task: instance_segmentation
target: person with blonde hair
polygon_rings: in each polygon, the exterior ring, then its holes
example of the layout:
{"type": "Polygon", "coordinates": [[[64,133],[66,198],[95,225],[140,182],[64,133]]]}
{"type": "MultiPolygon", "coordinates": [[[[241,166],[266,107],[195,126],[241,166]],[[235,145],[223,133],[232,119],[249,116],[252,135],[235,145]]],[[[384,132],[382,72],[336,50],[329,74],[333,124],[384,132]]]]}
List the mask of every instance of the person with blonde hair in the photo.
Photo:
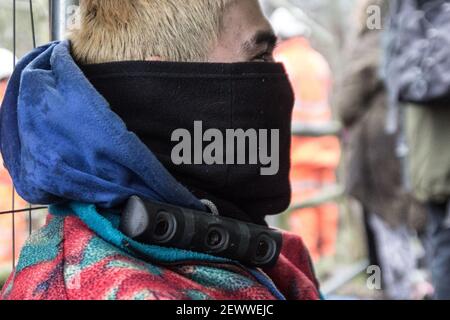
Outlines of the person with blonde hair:
{"type": "Polygon", "coordinates": [[[5,299],[96,299],[193,300],[216,299],[268,300],[277,299],[319,299],[319,287],[310,263],[309,254],[298,236],[283,233],[279,238],[266,226],[265,217],[283,212],[290,203],[289,157],[293,92],[283,66],[274,62],[273,51],[277,40],[257,0],[164,0],[81,0],[79,25],[69,36],[69,40],[50,44],[36,49],[20,61],[8,87],[0,121],[0,146],[7,167],[21,196],[31,203],[50,204],[48,224],[32,236],[23,250],[18,265],[0,295],[5,299]],[[153,224],[150,215],[138,220],[135,215],[146,211],[147,205],[167,208],[158,212],[153,224]],[[249,235],[249,230],[265,230],[255,242],[247,238],[238,242],[232,237],[249,235]],[[156,241],[158,236],[179,237],[178,231],[183,235],[176,245],[156,241]],[[230,142],[244,136],[240,143],[222,144],[232,132],[230,142]],[[237,227],[224,230],[221,223],[225,220],[237,227]],[[186,220],[166,220],[181,213],[186,220]],[[269,142],[263,140],[270,130],[272,138],[269,142]],[[131,229],[140,231],[139,237],[130,233],[131,229]]]}

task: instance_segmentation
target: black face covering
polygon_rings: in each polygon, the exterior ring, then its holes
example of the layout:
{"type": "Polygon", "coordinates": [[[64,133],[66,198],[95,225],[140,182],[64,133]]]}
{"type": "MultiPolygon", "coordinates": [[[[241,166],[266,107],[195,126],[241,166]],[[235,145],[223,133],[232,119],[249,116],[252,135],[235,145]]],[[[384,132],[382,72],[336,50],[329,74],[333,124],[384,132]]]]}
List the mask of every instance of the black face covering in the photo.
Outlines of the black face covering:
{"type": "Polygon", "coordinates": [[[134,132],[152,151],[175,178],[200,199],[207,199],[215,203],[221,215],[263,225],[265,216],[283,212],[290,203],[289,162],[290,154],[291,120],[293,101],[293,92],[283,66],[275,63],[247,63],[225,64],[154,62],[122,62],[82,66],[82,70],[94,86],[110,104],[113,111],[121,117],[130,131],[134,132]],[[233,131],[240,138],[245,131],[243,148],[236,140],[228,139],[233,131]],[[179,165],[180,159],[173,155],[181,155],[185,161],[179,165]],[[211,164],[211,155],[216,162],[211,164]],[[223,145],[223,151],[218,146],[223,145]]]}

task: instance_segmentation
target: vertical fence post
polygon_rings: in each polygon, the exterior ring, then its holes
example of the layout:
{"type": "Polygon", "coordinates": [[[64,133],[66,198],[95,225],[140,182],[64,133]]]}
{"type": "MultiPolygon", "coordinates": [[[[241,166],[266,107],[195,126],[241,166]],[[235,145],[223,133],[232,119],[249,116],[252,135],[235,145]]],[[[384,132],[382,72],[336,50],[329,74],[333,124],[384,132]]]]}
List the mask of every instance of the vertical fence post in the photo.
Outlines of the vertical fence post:
{"type": "Polygon", "coordinates": [[[66,0],[49,0],[50,34],[52,41],[61,40],[64,38],[66,27],[66,0]]]}

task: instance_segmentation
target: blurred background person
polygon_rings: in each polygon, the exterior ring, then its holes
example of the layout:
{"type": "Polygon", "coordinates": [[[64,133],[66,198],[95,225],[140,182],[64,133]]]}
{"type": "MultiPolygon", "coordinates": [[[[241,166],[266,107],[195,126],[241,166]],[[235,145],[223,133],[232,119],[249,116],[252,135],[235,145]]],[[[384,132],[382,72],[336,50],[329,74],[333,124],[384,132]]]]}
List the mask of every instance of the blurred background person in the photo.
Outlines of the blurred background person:
{"type": "MultiPolygon", "coordinates": [[[[271,21],[277,35],[282,39],[275,52],[275,60],[284,63],[295,93],[295,103],[293,117],[293,126],[299,125],[314,128],[328,125],[332,120],[332,111],[330,105],[330,98],[332,82],[332,73],[329,65],[324,57],[312,47],[308,39],[310,32],[307,26],[296,19],[287,8],[279,8],[271,15],[271,21]]],[[[334,136],[314,137],[302,137],[294,136],[292,141],[291,162],[292,205],[299,204],[316,196],[327,188],[336,185],[336,172],[340,159],[340,144],[338,138],[334,136]]],[[[315,262],[323,258],[331,258],[335,255],[339,213],[337,203],[329,202],[317,206],[292,211],[289,216],[290,230],[302,236],[315,262]]]]}
{"type": "Polygon", "coordinates": [[[437,299],[450,299],[450,153],[450,4],[448,0],[395,0],[390,3],[390,25],[387,35],[386,69],[387,73],[386,80],[389,89],[390,105],[393,112],[390,118],[390,124],[395,123],[391,120],[399,117],[403,122],[401,126],[388,128],[397,132],[406,138],[399,141],[399,150],[406,156],[405,167],[405,186],[411,189],[416,197],[425,204],[428,210],[428,234],[430,258],[430,266],[437,299]]]}
{"type": "Polygon", "coordinates": [[[368,25],[368,7],[377,6],[386,17],[388,2],[383,0],[362,0],[359,4],[358,13],[359,27],[354,37],[348,43],[346,68],[339,85],[336,108],[347,131],[345,135],[346,157],[347,192],[362,204],[366,222],[371,264],[381,266],[385,298],[398,299],[412,299],[415,295],[414,289],[419,257],[412,242],[415,238],[415,230],[423,227],[424,210],[403,187],[400,161],[396,154],[396,146],[397,136],[389,134],[385,131],[386,126],[388,97],[380,72],[383,53],[382,39],[383,29],[370,29],[368,25]]]}

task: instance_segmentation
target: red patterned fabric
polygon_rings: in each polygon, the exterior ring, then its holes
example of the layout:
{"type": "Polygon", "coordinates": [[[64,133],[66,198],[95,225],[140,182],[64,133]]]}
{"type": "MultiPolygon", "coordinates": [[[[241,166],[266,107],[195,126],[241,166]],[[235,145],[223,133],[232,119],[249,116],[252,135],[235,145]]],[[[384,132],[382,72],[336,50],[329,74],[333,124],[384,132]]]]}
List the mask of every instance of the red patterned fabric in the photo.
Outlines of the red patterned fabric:
{"type": "Polygon", "coordinates": [[[267,284],[273,283],[287,299],[319,299],[318,286],[311,267],[309,257],[303,243],[297,236],[285,234],[283,253],[276,267],[264,271],[268,277],[265,282],[258,279],[246,268],[230,264],[213,264],[200,261],[166,264],[144,261],[130,255],[98,237],[77,217],[55,217],[51,218],[46,226],[31,236],[23,250],[15,273],[11,275],[0,296],[3,299],[16,300],[20,299],[71,300],[128,300],[132,299],[143,300],[204,300],[208,299],[231,300],[272,300],[277,298],[267,284]]]}

